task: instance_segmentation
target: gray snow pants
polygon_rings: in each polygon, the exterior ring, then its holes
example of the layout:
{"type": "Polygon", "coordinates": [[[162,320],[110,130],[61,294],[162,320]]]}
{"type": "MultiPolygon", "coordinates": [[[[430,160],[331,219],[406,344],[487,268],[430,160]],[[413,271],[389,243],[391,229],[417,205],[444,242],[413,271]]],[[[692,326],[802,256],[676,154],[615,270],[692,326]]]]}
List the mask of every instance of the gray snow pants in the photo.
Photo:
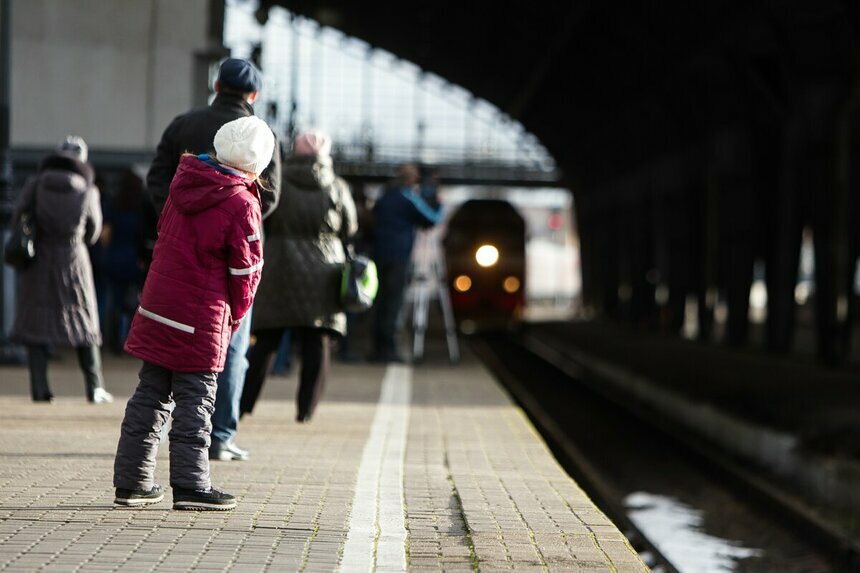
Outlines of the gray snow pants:
{"type": "Polygon", "coordinates": [[[139,372],[139,384],[127,404],[114,465],[114,487],[126,489],[149,489],[153,487],[157,452],[162,428],[170,416],[172,403],[175,402],[169,436],[170,486],[204,491],[211,486],[208,453],[212,428],[211,421],[216,393],[217,373],[208,372],[196,373],[176,372],[145,361],[139,372]]]}

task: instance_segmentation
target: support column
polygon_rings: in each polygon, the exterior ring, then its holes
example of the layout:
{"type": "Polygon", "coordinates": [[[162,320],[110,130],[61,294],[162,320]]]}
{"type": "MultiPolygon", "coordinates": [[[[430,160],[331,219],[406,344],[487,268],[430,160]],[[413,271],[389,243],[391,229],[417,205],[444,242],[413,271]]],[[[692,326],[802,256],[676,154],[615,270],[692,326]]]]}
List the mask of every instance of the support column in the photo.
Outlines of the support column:
{"type": "Polygon", "coordinates": [[[669,327],[672,334],[677,335],[681,332],[685,321],[687,295],[693,290],[692,280],[694,255],[696,251],[696,243],[693,238],[697,213],[693,207],[696,203],[690,200],[690,191],[686,190],[672,196],[669,200],[670,206],[667,218],[668,248],[669,253],[667,283],[669,288],[669,299],[668,303],[669,315],[669,327]]]}
{"type": "Polygon", "coordinates": [[[621,225],[619,223],[620,219],[616,205],[606,205],[601,216],[601,223],[600,234],[601,238],[600,263],[602,267],[601,278],[601,301],[604,313],[615,318],[618,317],[620,304],[618,295],[620,279],[620,261],[618,256],[620,240],[619,234],[621,225]]]}
{"type": "Polygon", "coordinates": [[[614,223],[610,239],[614,242],[614,250],[609,268],[614,270],[617,299],[617,317],[628,323],[634,323],[633,301],[636,260],[635,216],[637,215],[638,209],[627,191],[630,182],[625,182],[613,207],[614,223]]]}
{"type": "Polygon", "coordinates": [[[753,275],[754,253],[754,190],[751,143],[747,131],[734,130],[719,135],[713,148],[713,183],[719,189],[721,234],[720,247],[721,275],[719,283],[724,287],[728,309],[728,318],[725,342],[733,346],[742,346],[747,343],[749,331],[749,298],[753,275]]]}
{"type": "Polygon", "coordinates": [[[698,301],[699,327],[698,339],[702,341],[710,341],[712,336],[714,320],[714,312],[718,298],[718,284],[719,226],[719,197],[717,187],[712,179],[713,175],[708,172],[701,191],[699,202],[701,222],[700,233],[701,247],[699,251],[700,260],[699,265],[698,301]]]}
{"type": "MultiPolygon", "coordinates": [[[[632,289],[630,304],[631,319],[635,327],[646,328],[653,325],[655,313],[655,288],[658,278],[654,272],[656,267],[653,255],[653,230],[651,194],[651,190],[640,188],[636,190],[644,195],[641,201],[632,203],[633,209],[630,213],[630,229],[631,277],[630,277],[632,289]]],[[[646,187],[649,183],[641,182],[641,187],[646,187]]]]}
{"type": "Polygon", "coordinates": [[[795,298],[803,221],[801,215],[797,164],[803,159],[803,135],[798,117],[791,117],[785,122],[780,138],[780,154],[776,176],[778,191],[775,195],[775,204],[771,206],[774,217],[773,225],[774,231],[770,243],[766,280],[768,296],[768,315],[766,333],[766,340],[768,351],[785,355],[793,349],[796,307],[795,298]]]}
{"type": "MultiPolygon", "coordinates": [[[[4,247],[11,228],[13,171],[10,151],[11,124],[10,126],[11,88],[11,0],[0,0],[0,253],[4,247]]],[[[10,267],[0,263],[0,363],[22,363],[24,359],[22,349],[14,345],[8,340],[7,333],[13,317],[14,273],[10,267]]]]}
{"type": "MultiPolygon", "coordinates": [[[[820,154],[817,158],[822,175],[820,188],[813,190],[813,227],[815,251],[816,350],[819,360],[828,365],[837,366],[846,362],[849,352],[852,298],[855,253],[852,247],[850,223],[851,201],[849,189],[849,172],[851,148],[852,122],[857,106],[858,95],[853,94],[823,111],[825,132],[819,146],[820,154]]],[[[825,99],[822,105],[831,103],[830,99],[825,99]]],[[[840,96],[827,93],[834,99],[840,96]]]]}
{"type": "Polygon", "coordinates": [[[676,195],[676,185],[671,177],[664,168],[658,178],[653,195],[651,225],[653,240],[653,265],[656,270],[656,284],[654,290],[654,302],[656,313],[656,326],[660,332],[667,333],[671,331],[672,317],[672,309],[669,304],[671,295],[670,286],[670,277],[672,269],[672,236],[676,222],[674,214],[673,202],[679,201],[676,195]]]}
{"type": "Polygon", "coordinates": [[[594,262],[597,257],[598,245],[592,220],[594,215],[591,207],[592,203],[584,192],[576,196],[575,207],[576,226],[578,230],[580,250],[581,293],[580,297],[582,310],[588,312],[598,310],[596,303],[598,298],[596,287],[598,280],[596,276],[597,270],[594,262]]]}

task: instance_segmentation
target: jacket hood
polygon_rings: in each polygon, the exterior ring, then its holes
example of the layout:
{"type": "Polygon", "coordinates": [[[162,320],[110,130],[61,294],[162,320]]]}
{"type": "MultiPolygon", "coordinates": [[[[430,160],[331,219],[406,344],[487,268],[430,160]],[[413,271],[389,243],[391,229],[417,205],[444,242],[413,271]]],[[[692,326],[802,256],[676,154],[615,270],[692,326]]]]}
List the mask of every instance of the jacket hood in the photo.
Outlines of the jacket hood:
{"type": "Polygon", "coordinates": [[[299,188],[306,190],[316,190],[325,189],[331,186],[335,180],[335,175],[331,158],[327,156],[302,156],[298,157],[291,157],[286,160],[283,169],[285,179],[299,188]]]}
{"type": "Polygon", "coordinates": [[[40,171],[43,176],[43,180],[50,186],[59,188],[68,186],[70,180],[76,184],[72,187],[85,189],[93,185],[95,177],[94,171],[89,163],[82,162],[70,154],[59,152],[48,156],[40,163],[40,171]]]}
{"type": "Polygon", "coordinates": [[[187,154],[182,156],[178,168],[170,186],[169,196],[178,211],[187,214],[191,214],[203,211],[212,207],[243,191],[247,190],[257,197],[255,183],[239,175],[222,172],[213,165],[204,161],[193,155],[187,154]]]}

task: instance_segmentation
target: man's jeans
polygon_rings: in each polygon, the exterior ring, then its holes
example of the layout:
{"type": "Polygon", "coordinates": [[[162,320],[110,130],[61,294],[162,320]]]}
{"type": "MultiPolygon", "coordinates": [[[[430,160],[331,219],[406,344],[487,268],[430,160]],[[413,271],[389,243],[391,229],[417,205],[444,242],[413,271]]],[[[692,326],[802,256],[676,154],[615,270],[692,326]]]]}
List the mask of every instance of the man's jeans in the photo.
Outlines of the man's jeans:
{"type": "Polygon", "coordinates": [[[404,261],[377,264],[379,279],[379,289],[374,304],[376,314],[373,332],[374,338],[374,357],[380,359],[387,360],[399,357],[397,340],[398,336],[398,319],[402,309],[408,280],[408,262],[404,261]]]}
{"type": "Polygon", "coordinates": [[[240,403],[246,372],[248,368],[247,352],[250,344],[251,308],[242,320],[238,330],[232,333],[226,357],[225,368],[218,376],[215,409],[212,419],[212,439],[225,443],[232,442],[236,434],[240,408],[240,403]]]}

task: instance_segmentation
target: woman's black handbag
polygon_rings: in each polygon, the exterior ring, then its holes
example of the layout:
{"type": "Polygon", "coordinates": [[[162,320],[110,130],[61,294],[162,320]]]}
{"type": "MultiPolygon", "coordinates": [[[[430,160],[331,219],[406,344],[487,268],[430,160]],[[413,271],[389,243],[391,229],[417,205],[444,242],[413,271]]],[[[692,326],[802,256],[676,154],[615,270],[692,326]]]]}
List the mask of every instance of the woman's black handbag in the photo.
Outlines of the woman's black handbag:
{"type": "Polygon", "coordinates": [[[347,259],[343,269],[340,296],[341,304],[347,312],[362,312],[371,308],[378,290],[378,279],[376,265],[371,259],[361,255],[353,255],[347,251],[347,259]]]}
{"type": "Polygon", "coordinates": [[[4,261],[11,266],[18,270],[24,270],[32,263],[36,256],[35,241],[35,232],[36,190],[34,190],[32,206],[28,209],[23,211],[14,223],[10,237],[4,248],[4,261]]]}

